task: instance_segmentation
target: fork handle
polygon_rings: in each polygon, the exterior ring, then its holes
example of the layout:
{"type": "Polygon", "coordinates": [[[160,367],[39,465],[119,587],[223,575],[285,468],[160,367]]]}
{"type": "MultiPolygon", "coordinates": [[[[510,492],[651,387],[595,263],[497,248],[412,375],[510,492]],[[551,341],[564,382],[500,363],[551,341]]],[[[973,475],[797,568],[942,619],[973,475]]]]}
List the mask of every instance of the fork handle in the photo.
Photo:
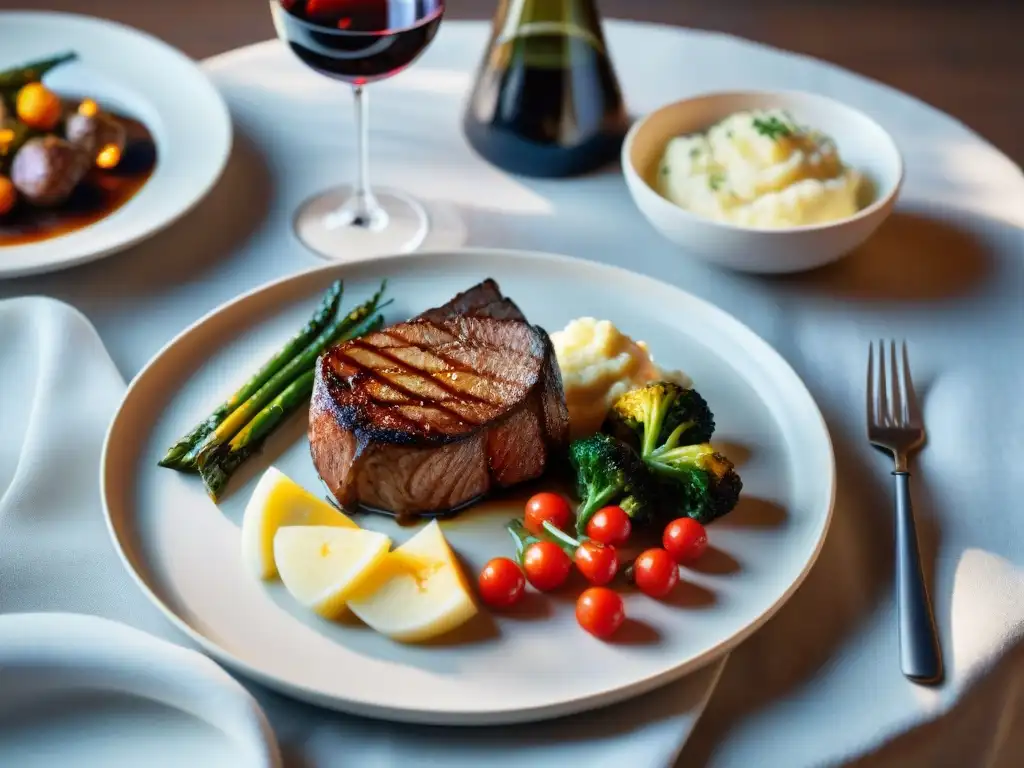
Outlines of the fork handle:
{"type": "Polygon", "coordinates": [[[911,501],[908,472],[894,472],[896,516],[896,565],[898,621],[902,672],[908,679],[925,684],[935,684],[941,682],[943,675],[943,666],[934,619],[925,585],[911,501]]]}

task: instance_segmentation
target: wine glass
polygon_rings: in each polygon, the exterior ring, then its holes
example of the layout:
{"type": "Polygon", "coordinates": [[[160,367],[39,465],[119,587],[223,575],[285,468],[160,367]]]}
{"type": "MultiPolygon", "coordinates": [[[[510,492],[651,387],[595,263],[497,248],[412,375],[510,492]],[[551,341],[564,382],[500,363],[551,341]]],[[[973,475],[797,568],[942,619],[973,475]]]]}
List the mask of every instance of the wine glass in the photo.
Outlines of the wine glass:
{"type": "Polygon", "coordinates": [[[417,59],[434,37],[442,19],[445,0],[269,0],[277,34],[299,59],[318,73],[353,85],[357,173],[353,184],[327,189],[304,202],[295,216],[295,229],[300,240],[315,253],[332,260],[412,251],[422,243],[428,231],[428,217],[422,205],[406,194],[393,190],[371,190],[368,175],[367,85],[400,72],[417,59]]]}

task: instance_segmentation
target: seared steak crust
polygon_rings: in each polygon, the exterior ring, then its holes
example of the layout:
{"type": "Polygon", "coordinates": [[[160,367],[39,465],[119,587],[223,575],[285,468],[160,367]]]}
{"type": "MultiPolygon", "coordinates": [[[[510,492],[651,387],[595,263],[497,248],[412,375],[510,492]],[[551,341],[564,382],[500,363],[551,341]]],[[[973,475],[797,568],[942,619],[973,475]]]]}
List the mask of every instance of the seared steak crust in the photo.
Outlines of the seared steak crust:
{"type": "Polygon", "coordinates": [[[406,514],[444,511],[464,506],[496,487],[506,487],[540,476],[553,458],[564,452],[568,434],[568,418],[560,376],[550,340],[543,330],[527,323],[519,307],[503,296],[494,280],[488,280],[410,321],[335,347],[319,358],[310,413],[309,437],[314,464],[330,490],[343,506],[360,504],[406,514]]]}
{"type": "Polygon", "coordinates": [[[478,317],[488,317],[526,322],[525,316],[514,302],[503,296],[497,283],[490,278],[459,294],[443,306],[426,311],[419,316],[419,319],[442,320],[448,317],[463,315],[478,317]]]}

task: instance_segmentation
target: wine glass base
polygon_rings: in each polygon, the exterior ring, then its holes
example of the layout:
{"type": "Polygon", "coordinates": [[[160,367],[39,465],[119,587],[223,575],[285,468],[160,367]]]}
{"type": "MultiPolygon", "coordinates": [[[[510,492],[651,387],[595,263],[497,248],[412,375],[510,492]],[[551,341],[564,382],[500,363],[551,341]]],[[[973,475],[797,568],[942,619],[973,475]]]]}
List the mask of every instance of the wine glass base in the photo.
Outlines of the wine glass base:
{"type": "Polygon", "coordinates": [[[301,205],[294,219],[295,232],[302,243],[320,257],[334,261],[357,260],[377,256],[410,252],[420,246],[427,235],[429,224],[427,213],[421,204],[405,194],[391,190],[373,190],[380,207],[380,213],[368,221],[357,221],[344,206],[351,200],[354,190],[350,185],[330,189],[311,198],[301,205]]]}

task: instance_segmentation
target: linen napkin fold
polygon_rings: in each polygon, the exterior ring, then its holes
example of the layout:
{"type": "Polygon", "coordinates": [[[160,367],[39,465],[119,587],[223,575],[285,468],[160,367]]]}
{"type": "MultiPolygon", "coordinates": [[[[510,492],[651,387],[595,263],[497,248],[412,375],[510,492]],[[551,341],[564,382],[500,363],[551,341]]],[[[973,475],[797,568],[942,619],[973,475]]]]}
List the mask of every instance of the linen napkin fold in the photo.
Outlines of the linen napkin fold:
{"type": "Polygon", "coordinates": [[[98,486],[99,458],[107,425],[126,387],[89,321],[70,306],[48,299],[31,297],[0,302],[0,506],[0,612],[62,611],[93,614],[122,621],[168,637],[166,622],[144,600],[118,560],[104,524],[98,486]]]}
{"type": "Polygon", "coordinates": [[[0,725],[0,751],[5,765],[42,768],[71,764],[78,768],[150,765],[174,766],[209,757],[212,750],[248,768],[282,768],[280,754],[265,716],[249,693],[209,658],[124,624],[91,615],[53,611],[0,614],[0,707],[5,727],[0,725]],[[86,720],[57,716],[45,724],[38,722],[53,711],[52,704],[84,690],[92,693],[87,700],[72,704],[86,720]],[[179,730],[178,718],[164,719],[170,710],[186,714],[208,727],[195,741],[190,733],[179,730]],[[152,753],[152,738],[169,729],[176,733],[156,761],[152,753]],[[10,717],[17,723],[20,715],[34,709],[34,715],[11,728],[10,717]],[[109,702],[122,697],[129,700],[111,712],[109,702]],[[152,710],[145,702],[163,705],[152,710]],[[128,713],[140,713],[142,717],[124,717],[128,713]]]}
{"type": "MultiPolygon", "coordinates": [[[[98,485],[100,455],[106,428],[127,388],[95,330],[85,317],[69,305],[47,298],[27,297],[0,302],[0,590],[0,613],[48,611],[87,613],[114,619],[185,645],[190,644],[146,599],[124,570],[106,531],[98,485]]],[[[701,712],[725,660],[645,697],[580,716],[515,728],[447,728],[401,725],[347,716],[291,701],[243,680],[267,711],[288,765],[316,768],[340,766],[376,766],[510,767],[528,761],[533,766],[670,766],[701,712]]]]}

